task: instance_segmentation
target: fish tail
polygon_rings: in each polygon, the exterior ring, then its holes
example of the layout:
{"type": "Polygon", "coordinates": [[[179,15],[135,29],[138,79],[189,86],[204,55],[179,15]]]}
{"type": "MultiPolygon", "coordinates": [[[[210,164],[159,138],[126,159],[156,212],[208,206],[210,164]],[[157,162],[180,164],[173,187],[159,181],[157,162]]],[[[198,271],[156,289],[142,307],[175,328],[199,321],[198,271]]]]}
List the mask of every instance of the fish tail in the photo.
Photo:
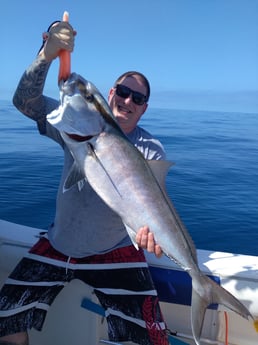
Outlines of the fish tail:
{"type": "Polygon", "coordinates": [[[200,340],[203,324],[205,314],[207,307],[211,304],[221,304],[248,320],[250,316],[253,320],[253,317],[247,308],[236,298],[230,293],[207,276],[201,275],[197,282],[193,280],[192,299],[191,320],[192,330],[195,341],[197,345],[200,345],[200,340]]]}
{"type": "MultiPolygon", "coordinates": [[[[59,67],[58,82],[59,84],[61,80],[67,80],[69,77],[71,73],[71,54],[69,51],[65,50],[61,50],[59,54],[59,67]]],[[[69,22],[69,16],[68,12],[65,11],[63,15],[63,21],[69,22]]]]}

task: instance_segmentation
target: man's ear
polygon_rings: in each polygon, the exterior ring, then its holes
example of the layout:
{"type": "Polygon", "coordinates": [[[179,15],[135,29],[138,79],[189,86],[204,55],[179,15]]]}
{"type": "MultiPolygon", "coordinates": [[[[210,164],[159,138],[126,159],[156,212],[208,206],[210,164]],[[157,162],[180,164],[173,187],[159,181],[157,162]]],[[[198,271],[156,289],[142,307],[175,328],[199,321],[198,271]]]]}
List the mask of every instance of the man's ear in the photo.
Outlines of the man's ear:
{"type": "Polygon", "coordinates": [[[108,99],[108,101],[110,101],[114,94],[115,90],[116,89],[112,88],[109,90],[108,99]]]}
{"type": "Polygon", "coordinates": [[[143,113],[145,113],[148,107],[148,103],[144,103],[144,106],[143,110],[144,108],[143,113]]]}

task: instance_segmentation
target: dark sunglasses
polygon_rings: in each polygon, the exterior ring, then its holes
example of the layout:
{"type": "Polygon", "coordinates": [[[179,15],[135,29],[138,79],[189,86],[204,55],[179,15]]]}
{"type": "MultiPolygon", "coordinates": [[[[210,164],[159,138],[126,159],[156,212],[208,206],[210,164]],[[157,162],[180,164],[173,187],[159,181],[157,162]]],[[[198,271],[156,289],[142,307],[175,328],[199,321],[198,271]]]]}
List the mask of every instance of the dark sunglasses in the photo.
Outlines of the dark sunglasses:
{"type": "Polygon", "coordinates": [[[132,95],[132,99],[135,104],[138,105],[143,105],[146,101],[146,96],[139,92],[133,90],[126,86],[121,84],[117,84],[115,87],[116,93],[116,95],[125,99],[132,95]]]}

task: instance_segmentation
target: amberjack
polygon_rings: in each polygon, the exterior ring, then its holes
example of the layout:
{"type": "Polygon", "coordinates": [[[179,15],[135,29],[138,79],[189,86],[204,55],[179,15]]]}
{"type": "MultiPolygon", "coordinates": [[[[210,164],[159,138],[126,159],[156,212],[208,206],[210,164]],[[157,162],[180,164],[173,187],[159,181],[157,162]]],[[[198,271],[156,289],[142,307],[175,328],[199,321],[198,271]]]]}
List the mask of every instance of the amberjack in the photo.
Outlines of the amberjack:
{"type": "Polygon", "coordinates": [[[156,243],[160,245],[164,253],[190,275],[192,279],[191,323],[195,344],[200,345],[200,339],[206,308],[213,303],[222,304],[247,319],[252,316],[246,307],[231,294],[200,271],[197,260],[196,249],[192,240],[165,190],[165,179],[170,163],[165,161],[147,161],[135,146],[128,139],[119,126],[109,106],[101,94],[94,85],[76,73],[72,73],[67,80],[59,82],[60,94],[60,107],[47,116],[49,123],[57,128],[75,160],[64,186],[64,191],[81,181],[87,180],[90,185],[106,204],[120,216],[132,241],[136,247],[135,236],[140,227],[147,225],[154,236],[156,243]]]}

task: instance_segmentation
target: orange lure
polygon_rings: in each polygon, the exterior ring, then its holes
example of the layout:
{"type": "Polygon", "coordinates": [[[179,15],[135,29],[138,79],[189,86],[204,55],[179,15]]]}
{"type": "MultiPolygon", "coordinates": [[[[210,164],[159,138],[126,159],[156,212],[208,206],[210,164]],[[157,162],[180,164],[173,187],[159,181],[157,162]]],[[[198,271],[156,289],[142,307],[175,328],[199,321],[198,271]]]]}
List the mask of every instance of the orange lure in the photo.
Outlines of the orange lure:
{"type": "MultiPolygon", "coordinates": [[[[65,50],[61,50],[59,54],[59,60],[60,64],[59,66],[58,83],[62,80],[67,80],[69,77],[71,73],[71,54],[70,52],[65,50]]],[[[63,21],[69,22],[69,16],[68,12],[65,11],[63,15],[63,21]]]]}

